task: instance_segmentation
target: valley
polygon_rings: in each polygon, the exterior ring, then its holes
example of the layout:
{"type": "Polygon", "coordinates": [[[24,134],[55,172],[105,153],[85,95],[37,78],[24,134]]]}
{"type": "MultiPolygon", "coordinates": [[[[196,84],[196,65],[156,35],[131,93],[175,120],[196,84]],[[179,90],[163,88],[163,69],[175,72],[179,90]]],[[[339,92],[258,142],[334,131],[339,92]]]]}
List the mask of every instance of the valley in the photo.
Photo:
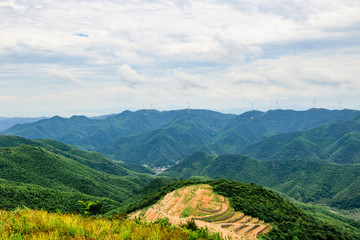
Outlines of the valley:
{"type": "Polygon", "coordinates": [[[204,150],[210,153],[222,154],[235,153],[240,153],[247,147],[273,136],[280,134],[306,130],[329,123],[345,120],[360,114],[357,110],[345,110],[310,109],[305,111],[283,110],[271,110],[267,112],[255,111],[246,112],[239,115],[221,113],[208,110],[193,110],[189,113],[185,110],[177,110],[160,112],[155,110],[141,110],[133,112],[127,111],[101,119],[93,119],[82,116],[74,116],[70,118],[53,117],[36,122],[14,126],[3,132],[7,135],[13,135],[33,139],[54,139],[67,144],[73,145],[85,150],[98,151],[111,159],[155,167],[163,167],[172,166],[178,161],[198,150],[204,150]]]}
{"type": "Polygon", "coordinates": [[[208,234],[206,239],[218,239],[217,234],[234,239],[293,239],[294,235],[301,239],[317,239],[313,233],[333,239],[356,239],[360,234],[360,224],[356,216],[360,208],[360,144],[359,112],[354,110],[310,109],[306,111],[274,110],[266,112],[252,111],[238,115],[226,114],[205,110],[150,111],[125,112],[97,118],[88,118],[84,116],[74,116],[70,118],[55,117],[31,123],[15,125],[0,135],[0,209],[12,212],[23,207],[67,214],[83,214],[83,206],[77,202],[100,204],[101,211],[97,215],[102,218],[113,217],[120,213],[130,214],[129,224],[163,224],[189,230],[188,234],[208,234]],[[201,233],[203,228],[211,231],[201,233]],[[354,218],[345,218],[344,213],[354,218]]]}

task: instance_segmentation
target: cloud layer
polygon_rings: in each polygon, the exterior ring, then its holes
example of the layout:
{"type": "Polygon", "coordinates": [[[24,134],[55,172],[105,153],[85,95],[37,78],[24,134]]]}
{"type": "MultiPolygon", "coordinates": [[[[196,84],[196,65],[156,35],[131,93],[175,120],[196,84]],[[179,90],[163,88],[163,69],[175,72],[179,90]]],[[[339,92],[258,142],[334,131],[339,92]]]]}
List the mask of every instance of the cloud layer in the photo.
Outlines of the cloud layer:
{"type": "Polygon", "coordinates": [[[314,98],[318,107],[337,107],[340,100],[346,108],[360,108],[360,13],[360,2],[356,0],[326,1],[321,0],[289,1],[281,0],[271,1],[265,0],[221,1],[217,0],[189,1],[114,1],[43,1],[8,0],[0,2],[0,116],[22,116],[86,114],[90,115],[111,112],[119,112],[127,108],[134,109],[155,107],[160,109],[185,108],[190,100],[192,107],[222,110],[230,109],[249,110],[253,102],[255,108],[264,110],[276,107],[276,101],[281,108],[289,107],[306,109],[312,107],[314,98]]]}

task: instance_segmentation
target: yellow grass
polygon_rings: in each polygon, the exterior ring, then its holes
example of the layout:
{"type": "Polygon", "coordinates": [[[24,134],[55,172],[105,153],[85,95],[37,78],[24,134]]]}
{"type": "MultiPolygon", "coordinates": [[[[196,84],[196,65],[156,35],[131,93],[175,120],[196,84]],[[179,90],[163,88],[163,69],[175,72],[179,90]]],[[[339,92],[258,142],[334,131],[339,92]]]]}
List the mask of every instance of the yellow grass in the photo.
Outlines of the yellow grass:
{"type": "Polygon", "coordinates": [[[68,239],[131,239],[189,239],[189,232],[184,229],[176,227],[164,227],[158,224],[150,223],[137,222],[130,220],[112,220],[101,218],[89,218],[74,214],[69,214],[49,213],[45,211],[37,210],[28,210],[25,209],[8,212],[9,211],[0,211],[0,239],[4,240],[9,239],[68,239]]]}

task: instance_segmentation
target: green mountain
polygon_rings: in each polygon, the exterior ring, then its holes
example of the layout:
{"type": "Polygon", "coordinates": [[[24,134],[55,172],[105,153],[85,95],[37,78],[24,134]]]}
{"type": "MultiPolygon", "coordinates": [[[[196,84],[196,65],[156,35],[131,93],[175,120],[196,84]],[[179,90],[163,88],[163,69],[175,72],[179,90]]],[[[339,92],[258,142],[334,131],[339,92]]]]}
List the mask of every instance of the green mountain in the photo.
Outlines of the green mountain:
{"type": "Polygon", "coordinates": [[[181,187],[203,183],[211,185],[214,191],[230,200],[230,204],[235,210],[272,224],[271,231],[260,237],[263,239],[306,239],[310,240],[319,239],[359,239],[358,231],[356,224],[352,223],[355,227],[352,226],[353,231],[346,233],[338,227],[324,222],[315,218],[298,207],[273,192],[255,184],[242,183],[229,180],[220,179],[222,180],[203,181],[189,180],[175,182],[149,194],[131,205],[127,208],[127,212],[131,212],[149,207],[167,194],[181,187]]]}
{"type": "Polygon", "coordinates": [[[360,115],[359,115],[351,119],[340,122],[325,125],[305,131],[278,135],[270,137],[259,143],[249,146],[241,152],[246,155],[257,159],[266,160],[304,159],[321,160],[328,160],[337,163],[360,163],[360,115]]]}
{"type": "Polygon", "coordinates": [[[297,200],[304,202],[310,202],[326,204],[334,207],[347,209],[360,208],[360,164],[338,164],[325,161],[295,160],[280,160],[262,161],[250,158],[240,155],[211,155],[204,152],[197,152],[186,158],[176,165],[170,168],[160,175],[172,177],[179,179],[185,179],[194,176],[203,176],[215,179],[226,178],[238,181],[258,184],[275,189],[297,200]]]}
{"type": "Polygon", "coordinates": [[[152,131],[144,134],[119,138],[107,147],[101,149],[98,151],[114,159],[120,159],[126,162],[131,162],[153,166],[159,166],[174,165],[179,160],[199,149],[209,141],[213,134],[210,128],[187,125],[183,125],[173,124],[166,128],[152,131]]]}
{"type": "MultiPolygon", "coordinates": [[[[42,138],[43,139],[54,139],[69,144],[81,147],[89,150],[103,147],[109,144],[119,137],[124,136],[135,135],[147,132],[168,126],[174,123],[179,119],[188,115],[188,110],[167,111],[161,112],[154,110],[140,110],[135,112],[125,111],[119,114],[112,115],[104,119],[91,119],[84,116],[74,116],[70,118],[64,118],[56,116],[52,118],[29,124],[17,125],[7,130],[4,134],[11,135],[15,135],[27,138],[34,139],[42,138]]],[[[208,122],[216,127],[217,122],[226,120],[231,118],[236,115],[227,114],[223,114],[211,111],[203,110],[191,110],[191,116],[195,117],[199,117],[204,120],[209,119],[208,122]]]]}
{"type": "MultiPolygon", "coordinates": [[[[7,192],[2,200],[4,205],[0,206],[0,208],[15,206],[11,204],[23,204],[29,207],[37,207],[39,206],[53,210],[48,204],[56,203],[61,200],[55,201],[57,195],[62,199],[71,199],[78,198],[77,200],[105,199],[105,202],[112,203],[112,208],[118,207],[119,205],[131,200],[137,194],[142,191],[143,186],[153,179],[152,175],[145,174],[141,174],[128,170],[109,160],[100,154],[95,152],[86,152],[53,140],[30,140],[13,136],[0,136],[0,183],[3,195],[7,192]],[[35,204],[34,198],[43,200],[35,204]],[[44,202],[44,198],[49,200],[44,202]],[[17,199],[21,201],[13,200],[17,199]]],[[[65,210],[71,209],[69,200],[65,200],[66,204],[58,205],[65,210]]],[[[76,201],[71,203],[72,205],[76,204],[76,201]]]]}
{"type": "Polygon", "coordinates": [[[339,111],[335,110],[332,111],[324,109],[310,109],[305,111],[283,110],[271,110],[267,112],[253,111],[244,113],[229,121],[224,129],[216,137],[213,141],[213,144],[203,149],[209,152],[214,152],[219,154],[230,153],[238,153],[248,146],[261,141],[269,137],[283,133],[289,133],[306,130],[329,123],[332,123],[350,118],[360,113],[358,111],[352,110],[343,110],[339,111]]]}
{"type": "Polygon", "coordinates": [[[18,117],[9,118],[5,117],[0,117],[0,132],[4,131],[18,124],[22,124],[36,122],[40,120],[47,118],[45,117],[34,118],[18,117]]]}
{"type": "Polygon", "coordinates": [[[152,167],[172,165],[186,156],[197,150],[204,150],[214,153],[238,153],[246,147],[263,140],[268,137],[281,133],[305,130],[327,123],[331,123],[353,117],[359,111],[350,110],[332,111],[324,109],[311,109],[306,111],[276,110],[265,112],[253,111],[238,115],[224,114],[206,110],[181,110],[160,112],[152,110],[142,110],[134,112],[126,111],[120,114],[98,119],[92,119],[81,116],[75,116],[68,118],[55,117],[35,123],[14,126],[5,133],[9,135],[16,135],[32,139],[45,138],[50,138],[88,150],[95,150],[100,152],[112,159],[131,163],[146,164],[152,167]]]}

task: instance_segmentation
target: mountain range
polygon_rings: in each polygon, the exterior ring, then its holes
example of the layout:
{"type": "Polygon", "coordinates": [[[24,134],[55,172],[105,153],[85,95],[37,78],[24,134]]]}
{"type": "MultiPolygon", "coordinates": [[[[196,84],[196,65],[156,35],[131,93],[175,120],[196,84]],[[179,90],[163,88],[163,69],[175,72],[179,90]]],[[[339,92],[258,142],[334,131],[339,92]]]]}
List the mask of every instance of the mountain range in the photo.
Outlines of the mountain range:
{"type": "Polygon", "coordinates": [[[205,152],[198,152],[189,156],[164,172],[162,175],[183,179],[195,176],[202,176],[216,179],[227,178],[243,182],[252,182],[275,189],[300,201],[320,203],[345,209],[360,208],[360,121],[360,116],[356,115],[350,119],[320,126],[308,130],[276,135],[242,149],[242,155],[237,154],[227,155],[212,155],[205,152]]]}
{"type": "Polygon", "coordinates": [[[360,185],[360,164],[337,164],[326,161],[296,160],[277,160],[261,161],[237,154],[216,156],[208,154],[205,152],[197,152],[181,161],[180,163],[166,170],[160,175],[172,177],[179,179],[185,179],[197,176],[202,176],[214,179],[231,179],[242,182],[254,183],[275,189],[295,199],[300,201],[327,205],[340,208],[349,209],[360,208],[360,197],[359,193],[360,185]]]}
{"type": "Polygon", "coordinates": [[[91,119],[84,116],[75,116],[68,118],[55,117],[33,123],[17,125],[10,128],[3,134],[19,136],[32,139],[54,139],[64,143],[73,145],[85,150],[95,150],[114,160],[147,165],[153,167],[172,165],[188,155],[198,150],[204,150],[211,153],[223,154],[230,153],[239,153],[252,144],[260,142],[268,137],[283,133],[307,130],[314,127],[347,119],[360,113],[354,110],[340,110],[310,109],[306,111],[282,110],[274,110],[266,112],[254,111],[247,112],[240,115],[224,114],[207,110],[178,110],[161,112],[154,110],[141,110],[134,112],[126,111],[119,114],[110,116],[104,119],[91,119]]]}
{"type": "MultiPolygon", "coordinates": [[[[207,181],[219,193],[229,198],[237,209],[260,219],[269,220],[274,228],[270,235],[286,239],[297,236],[314,239],[322,232],[328,231],[339,239],[349,238],[336,230],[324,225],[305,215],[272,192],[255,185],[259,184],[298,201],[356,212],[360,207],[360,112],[353,110],[341,110],[311,109],[306,111],[274,110],[266,112],[252,111],[240,115],[226,114],[206,110],[148,111],[126,112],[97,118],[88,118],[84,116],[74,116],[70,118],[55,117],[30,123],[13,126],[0,136],[0,208],[10,210],[23,205],[31,208],[51,211],[82,212],[77,200],[101,202],[103,211],[108,214],[139,209],[155,203],[161,196],[182,186],[203,181],[193,180],[180,182],[174,179],[231,179],[243,182],[242,184],[227,180],[207,181]],[[138,164],[152,166],[171,166],[159,176],[154,176],[154,171],[138,164]],[[288,210],[284,211],[271,203],[275,198],[288,210]],[[295,220],[300,216],[304,221],[295,220]]],[[[360,224],[322,211],[313,213],[314,217],[341,227],[353,237],[360,232],[360,224]]],[[[309,213],[316,208],[296,203],[309,213]]]]}
{"type": "Polygon", "coordinates": [[[301,131],[292,133],[282,134],[270,137],[259,143],[249,146],[242,151],[243,154],[257,159],[266,160],[304,159],[319,160],[328,160],[337,163],[360,163],[360,115],[347,120],[322,126],[305,131],[301,131]]]}
{"type": "Polygon", "coordinates": [[[25,117],[11,117],[13,118],[5,117],[0,117],[0,132],[9,129],[9,128],[18,124],[22,124],[36,122],[43,119],[46,119],[46,117],[33,118],[25,117]]]}

